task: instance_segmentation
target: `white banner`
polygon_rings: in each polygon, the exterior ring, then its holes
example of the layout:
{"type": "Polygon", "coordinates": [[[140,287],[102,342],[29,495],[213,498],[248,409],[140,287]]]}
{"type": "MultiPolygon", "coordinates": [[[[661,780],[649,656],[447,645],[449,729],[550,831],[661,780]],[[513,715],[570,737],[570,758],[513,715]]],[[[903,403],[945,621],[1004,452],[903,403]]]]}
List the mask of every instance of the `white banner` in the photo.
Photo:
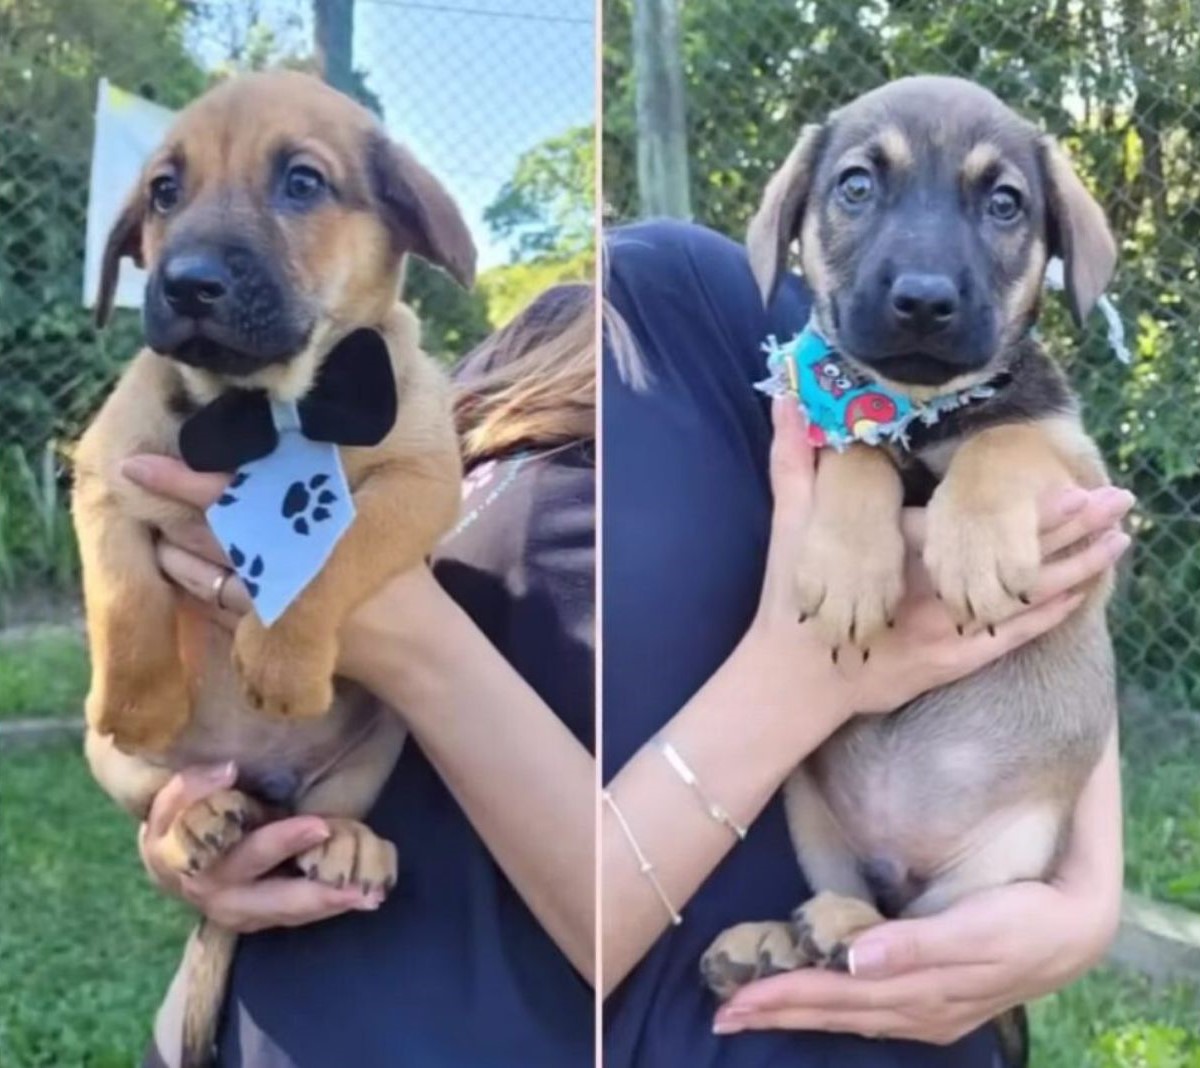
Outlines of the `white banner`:
{"type": "MultiPolygon", "coordinates": [[[[95,122],[95,136],[90,177],[85,259],[83,300],[85,307],[94,307],[97,298],[101,261],[107,236],[126,198],[137,182],[144,163],[161,142],[174,117],[174,112],[113,86],[104,78],[99,82],[95,122]]],[[[127,259],[122,262],[114,302],[116,306],[138,308],[142,303],[146,275],[127,259]]]]}

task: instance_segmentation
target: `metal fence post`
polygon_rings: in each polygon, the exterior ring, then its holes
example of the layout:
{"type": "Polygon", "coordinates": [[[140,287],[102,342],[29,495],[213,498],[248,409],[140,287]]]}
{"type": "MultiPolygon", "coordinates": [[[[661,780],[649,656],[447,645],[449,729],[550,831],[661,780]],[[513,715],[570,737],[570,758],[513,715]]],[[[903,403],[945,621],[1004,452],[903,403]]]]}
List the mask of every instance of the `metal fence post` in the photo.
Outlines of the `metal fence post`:
{"type": "Polygon", "coordinates": [[[353,46],[354,0],[313,0],[315,49],[325,81],[338,90],[349,93],[353,90],[353,46]]]}
{"type": "Polygon", "coordinates": [[[685,89],[682,66],[679,0],[633,0],[633,44],[636,87],[637,171],[640,214],[644,216],[667,216],[691,219],[687,142],[685,89]]]}

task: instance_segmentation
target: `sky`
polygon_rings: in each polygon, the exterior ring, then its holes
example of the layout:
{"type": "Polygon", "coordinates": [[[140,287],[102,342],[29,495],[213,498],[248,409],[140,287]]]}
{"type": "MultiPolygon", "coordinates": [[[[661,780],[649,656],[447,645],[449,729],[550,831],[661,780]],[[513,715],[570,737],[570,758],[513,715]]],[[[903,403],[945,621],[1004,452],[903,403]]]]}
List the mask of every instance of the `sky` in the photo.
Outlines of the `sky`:
{"type": "MultiPolygon", "coordinates": [[[[521,153],[550,136],[594,120],[595,0],[357,0],[355,8],[355,64],[382,102],[389,131],[408,146],[444,182],[462,208],[479,246],[481,269],[508,261],[510,251],[490,238],[482,213],[511,174],[521,153]]],[[[308,52],[311,44],[311,0],[259,0],[259,10],[284,47],[308,52]]],[[[236,22],[247,7],[232,0],[233,8],[210,2],[209,24],[194,38],[197,52],[211,63],[229,30],[220,23],[236,22]]]]}

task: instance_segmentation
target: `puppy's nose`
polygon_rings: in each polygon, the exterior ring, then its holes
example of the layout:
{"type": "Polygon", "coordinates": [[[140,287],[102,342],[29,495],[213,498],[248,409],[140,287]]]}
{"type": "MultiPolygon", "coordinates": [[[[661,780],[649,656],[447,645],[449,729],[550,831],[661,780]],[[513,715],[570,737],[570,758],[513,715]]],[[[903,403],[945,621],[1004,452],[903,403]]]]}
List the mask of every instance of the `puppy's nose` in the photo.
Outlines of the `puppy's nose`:
{"type": "Polygon", "coordinates": [[[907,330],[921,334],[935,333],[950,327],[957,317],[960,301],[958,291],[952,279],[944,275],[912,272],[900,274],[895,280],[889,293],[892,318],[897,325],[907,330]]]}
{"type": "Polygon", "coordinates": [[[198,319],[208,317],[230,289],[230,280],[227,269],[215,254],[189,252],[173,254],[163,265],[163,294],[170,307],[179,315],[198,319]]]}

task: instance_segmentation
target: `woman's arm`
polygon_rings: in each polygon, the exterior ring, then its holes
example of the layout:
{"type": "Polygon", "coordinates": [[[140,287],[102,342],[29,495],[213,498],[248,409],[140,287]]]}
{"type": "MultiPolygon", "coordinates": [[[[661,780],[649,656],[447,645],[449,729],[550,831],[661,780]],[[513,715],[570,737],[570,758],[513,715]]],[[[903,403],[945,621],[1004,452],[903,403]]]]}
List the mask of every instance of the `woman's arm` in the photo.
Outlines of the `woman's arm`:
{"type": "MultiPolygon", "coordinates": [[[[893,628],[877,641],[868,664],[832,664],[828,648],[799,626],[793,613],[794,552],[802,540],[810,506],[815,462],[793,404],[774,407],[775,435],[771,456],[771,478],[775,501],[769,554],[759,612],[743,640],[708,682],[660,732],[681,754],[707,792],[743,826],[753,821],[791,770],[853,714],[889,711],[929,689],[966,675],[1061,622],[1082,598],[1067,591],[1111,565],[1129,543],[1126,535],[1113,531],[1067,559],[1044,567],[1033,607],[996,628],[995,638],[982,632],[960,636],[918,567],[910,569],[908,594],[893,628]]],[[[731,831],[710,817],[653,746],[640,750],[613,779],[608,789],[673,906],[680,910],[736,841],[731,831]]],[[[604,811],[601,846],[603,986],[607,994],[628,974],[670,922],[669,914],[639,864],[614,813],[604,811]]],[[[1043,550],[1046,556],[1112,524],[1131,506],[1128,493],[1070,491],[1044,508],[1043,550]]],[[[920,517],[908,515],[908,536],[920,540],[920,517]]]]}
{"type": "MultiPolygon", "coordinates": [[[[339,672],[362,683],[384,701],[402,711],[408,725],[502,869],[548,933],[589,983],[594,979],[594,855],[595,774],[593,758],[424,568],[393,580],[355,613],[342,632],[339,672]]],[[[222,553],[201,519],[188,529],[172,531],[159,548],[160,566],[184,589],[211,606],[213,582],[224,570],[222,553]]],[[[226,480],[221,476],[199,475],[169,458],[145,456],[126,462],[122,471],[144,488],[204,508],[219,496],[226,480]]],[[[244,589],[234,578],[225,585],[217,619],[230,626],[251,606],[244,589]]],[[[204,910],[204,901],[193,894],[192,901],[204,910]]]]}
{"type": "Polygon", "coordinates": [[[1114,936],[1119,918],[1122,882],[1121,797],[1117,736],[1115,731],[1081,796],[1073,820],[1069,851],[1051,882],[1022,882],[973,895],[935,917],[888,922],[857,938],[851,952],[853,975],[810,969],[749,984],[718,1011],[714,1026],[719,1033],[776,1028],[849,1032],[949,1044],[1015,1005],[1038,998],[1073,981],[1099,961],[1114,936]]]}
{"type": "Polygon", "coordinates": [[[427,571],[421,569],[398,577],[354,615],[343,633],[343,657],[338,669],[402,712],[412,732],[502,869],[538,919],[576,968],[591,982],[595,972],[595,766],[593,758],[427,571]]]}

